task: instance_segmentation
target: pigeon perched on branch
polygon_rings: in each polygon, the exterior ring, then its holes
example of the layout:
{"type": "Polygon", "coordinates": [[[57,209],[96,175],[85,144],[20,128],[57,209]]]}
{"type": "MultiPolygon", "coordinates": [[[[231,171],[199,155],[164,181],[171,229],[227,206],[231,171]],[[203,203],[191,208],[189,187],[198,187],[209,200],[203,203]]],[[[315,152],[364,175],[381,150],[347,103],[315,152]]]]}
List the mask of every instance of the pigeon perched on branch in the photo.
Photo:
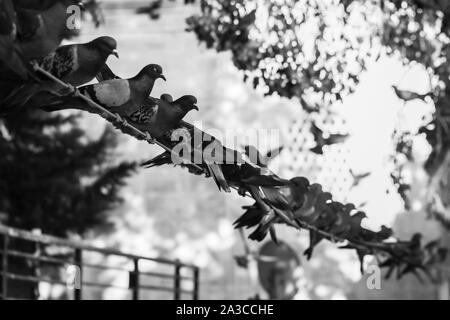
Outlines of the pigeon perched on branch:
{"type": "Polygon", "coordinates": [[[322,191],[321,185],[317,184],[312,184],[309,188],[305,194],[305,200],[303,204],[295,210],[294,214],[295,218],[307,223],[312,223],[319,218],[320,214],[320,206],[323,205],[326,200],[327,199],[331,198],[331,195],[322,191]]]}
{"type": "MultiPolygon", "coordinates": [[[[156,79],[161,78],[165,80],[165,78],[162,74],[162,70],[159,65],[151,64],[143,68],[136,76],[129,79],[122,79],[118,78],[102,81],[96,84],[88,85],[78,88],[79,92],[109,111],[116,114],[116,120],[122,122],[126,121],[124,118],[128,117],[137,110],[148,100],[156,79]]],[[[53,97],[55,101],[51,98],[43,104],[36,106],[48,112],[68,109],[76,109],[96,113],[100,113],[84,100],[76,96],[71,96],[66,91],[68,90],[64,90],[56,95],[67,95],[67,97],[53,97]]]]}
{"type": "MultiPolygon", "coordinates": [[[[314,223],[314,226],[319,230],[327,232],[330,230],[338,218],[333,209],[333,205],[326,204],[318,211],[320,212],[319,216],[314,223]]],[[[308,261],[312,256],[314,248],[324,239],[324,236],[313,230],[310,230],[309,237],[309,247],[303,253],[307,258],[308,261]]],[[[328,198],[331,199],[331,196],[328,198]]]]}
{"type": "MultiPolygon", "coordinates": [[[[191,172],[203,173],[192,167],[191,163],[204,167],[208,175],[212,177],[219,189],[227,192],[231,191],[228,183],[223,173],[222,168],[227,166],[226,161],[229,160],[239,161],[239,155],[234,151],[223,146],[221,142],[204,132],[198,129],[193,126],[181,121],[180,126],[168,133],[158,139],[167,145],[176,146],[178,150],[187,151],[187,154],[179,154],[177,161],[181,159],[183,163],[177,163],[189,168],[191,172]],[[179,141],[174,140],[172,136],[173,132],[184,133],[188,136],[179,141]],[[196,140],[200,144],[195,144],[196,140]],[[194,136],[199,137],[195,140],[194,136]]],[[[173,164],[173,159],[168,151],[155,158],[145,162],[141,165],[148,167],[165,164],[173,164]]]]}
{"type": "Polygon", "coordinates": [[[156,138],[161,136],[178,126],[180,122],[189,111],[194,110],[198,111],[197,100],[193,95],[185,95],[174,101],[170,95],[165,94],[161,96],[161,99],[152,98],[148,98],[140,108],[125,118],[129,123],[142,131],[148,132],[152,137],[156,138]]]}
{"type": "Polygon", "coordinates": [[[248,206],[243,206],[242,208],[246,210],[233,224],[236,229],[241,228],[250,228],[254,227],[259,224],[264,214],[261,209],[257,206],[257,203],[252,204],[254,205],[248,206]]]}
{"type": "Polygon", "coordinates": [[[284,186],[288,184],[288,180],[283,179],[274,174],[273,172],[268,169],[253,165],[249,163],[243,163],[238,171],[234,171],[233,180],[237,182],[238,181],[245,185],[273,187],[278,186],[284,186]]]}
{"type": "MultiPolygon", "coordinates": [[[[73,86],[78,86],[86,83],[92,80],[103,66],[110,55],[118,56],[116,49],[117,45],[116,41],[110,37],[99,37],[88,43],[67,45],[59,47],[56,51],[41,59],[39,59],[35,62],[39,67],[53,75],[64,82],[73,86]]],[[[61,89],[61,86],[49,79],[44,75],[39,75],[40,82],[26,82],[17,85],[5,99],[4,104],[10,108],[21,107],[27,103],[34,97],[30,104],[36,107],[40,107],[51,101],[55,94],[57,97],[65,95],[65,89],[61,89]],[[41,93],[43,92],[48,92],[53,94],[41,93]]],[[[50,107],[44,106],[52,110],[56,109],[50,107]]]]}
{"type": "Polygon", "coordinates": [[[309,182],[306,178],[302,177],[296,177],[289,180],[285,186],[278,188],[261,187],[262,194],[264,195],[264,199],[266,203],[281,210],[292,210],[294,211],[302,206],[306,200],[306,195],[310,187],[309,182]]]}
{"type": "MultiPolygon", "coordinates": [[[[197,101],[195,97],[191,96],[184,96],[176,101],[177,109],[172,108],[174,102],[172,97],[168,94],[163,94],[160,99],[147,98],[141,107],[134,112],[128,115],[128,119],[138,128],[152,136],[158,137],[164,144],[173,148],[178,143],[172,140],[171,133],[175,130],[183,130],[188,132],[190,139],[182,142],[189,145],[188,149],[192,151],[186,162],[180,164],[190,169],[188,170],[195,174],[202,174],[197,165],[206,166],[209,175],[211,175],[220,189],[230,192],[230,188],[223,174],[221,164],[216,161],[217,159],[209,158],[210,154],[203,152],[212,145],[215,145],[215,150],[222,154],[222,159],[226,159],[231,157],[235,158],[237,153],[225,147],[215,138],[187,123],[181,120],[187,112],[194,109],[198,109],[196,106],[197,101]],[[197,134],[201,136],[200,145],[192,145],[195,141],[194,136],[197,134]],[[168,130],[178,122],[180,124],[172,130],[168,130]],[[195,159],[199,159],[200,163],[197,164],[195,159]]],[[[158,156],[143,163],[143,166],[148,167],[159,166],[165,164],[173,164],[173,156],[171,152],[166,151],[158,156]]],[[[96,77],[100,81],[104,81],[118,78],[106,64],[96,77]]]]}
{"type": "Polygon", "coordinates": [[[105,64],[109,56],[114,54],[118,59],[117,47],[117,43],[115,39],[107,36],[103,36],[86,43],[80,44],[65,45],[60,47],[54,52],[41,59],[37,60],[39,66],[52,74],[64,82],[75,86],[79,86],[87,83],[94,78],[105,64]]]}
{"type": "Polygon", "coordinates": [[[162,68],[158,65],[154,64],[150,64],[143,68],[136,76],[129,79],[116,79],[103,81],[97,84],[89,85],[79,88],[80,93],[85,95],[109,111],[117,114],[119,118],[128,117],[139,109],[145,102],[148,98],[153,88],[154,84],[157,79],[161,79],[166,80],[162,72],[162,68]]]}

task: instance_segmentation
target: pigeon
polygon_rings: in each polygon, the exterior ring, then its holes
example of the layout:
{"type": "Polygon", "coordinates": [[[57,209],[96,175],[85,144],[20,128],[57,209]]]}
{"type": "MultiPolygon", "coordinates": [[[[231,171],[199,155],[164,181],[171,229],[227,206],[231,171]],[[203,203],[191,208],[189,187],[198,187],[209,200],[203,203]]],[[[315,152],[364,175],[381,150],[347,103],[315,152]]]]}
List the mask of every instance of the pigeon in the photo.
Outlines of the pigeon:
{"type": "Polygon", "coordinates": [[[322,130],[314,123],[311,124],[311,128],[310,130],[313,135],[314,139],[317,145],[309,150],[317,154],[323,154],[323,147],[327,145],[330,145],[344,142],[349,136],[348,134],[342,135],[344,134],[330,134],[328,138],[324,138],[324,135],[322,130]]]}
{"type": "Polygon", "coordinates": [[[273,241],[277,244],[277,238],[274,225],[277,223],[282,223],[293,224],[293,218],[290,217],[290,212],[286,212],[275,207],[265,202],[264,195],[261,193],[259,188],[255,186],[250,186],[248,189],[251,195],[256,201],[256,202],[252,208],[253,210],[253,218],[251,226],[258,222],[257,228],[249,235],[250,239],[258,241],[262,241],[266,236],[269,232],[273,241]]]}
{"type": "Polygon", "coordinates": [[[194,110],[199,110],[196,104],[198,99],[191,95],[185,95],[174,101],[170,95],[164,94],[160,99],[150,98],[146,99],[139,109],[129,115],[125,119],[131,124],[142,131],[147,132],[154,138],[158,138],[178,126],[180,122],[189,111],[194,110]]]}
{"type": "Polygon", "coordinates": [[[446,259],[447,254],[447,250],[446,249],[441,247],[441,242],[440,240],[436,240],[430,242],[424,246],[424,252],[425,254],[424,259],[424,263],[422,263],[426,266],[429,265],[433,265],[437,263],[441,263],[445,261],[446,259]]]}
{"type": "Polygon", "coordinates": [[[348,240],[353,241],[357,239],[361,236],[362,230],[361,224],[362,220],[366,218],[367,217],[365,213],[361,211],[357,211],[356,213],[350,216],[349,223],[349,230],[346,232],[345,237],[348,240]]]}
{"type": "Polygon", "coordinates": [[[288,181],[288,183],[284,187],[278,188],[261,187],[262,192],[264,201],[271,206],[281,210],[285,210],[294,211],[303,206],[303,205],[306,200],[306,195],[309,189],[310,185],[308,179],[301,177],[294,177],[288,181]]]}
{"type": "Polygon", "coordinates": [[[364,260],[365,256],[374,254],[373,253],[373,250],[370,248],[362,246],[355,246],[351,244],[348,244],[348,245],[340,247],[338,248],[345,249],[352,249],[356,250],[357,255],[360,263],[360,270],[361,274],[364,274],[364,260]]]}
{"type": "Polygon", "coordinates": [[[169,94],[162,94],[160,97],[160,99],[165,101],[168,102],[173,102],[173,97],[169,94]]]}
{"type": "Polygon", "coordinates": [[[252,204],[254,205],[248,206],[243,206],[242,208],[246,210],[233,224],[236,229],[245,227],[246,229],[251,228],[257,226],[261,221],[264,215],[263,211],[257,206],[257,203],[252,204]]]}
{"type": "Polygon", "coordinates": [[[429,278],[433,278],[423,264],[424,256],[424,252],[421,245],[422,235],[419,233],[415,233],[412,237],[410,241],[405,244],[398,244],[408,247],[399,249],[401,255],[403,252],[405,257],[407,257],[406,261],[404,268],[400,270],[400,265],[399,268],[399,273],[397,277],[400,278],[409,273],[414,274],[420,282],[424,282],[417,270],[422,270],[429,278]]]}
{"type": "MultiPolygon", "coordinates": [[[[350,238],[354,237],[361,232],[361,221],[366,215],[362,212],[358,212],[351,216],[350,217],[350,212],[356,208],[353,204],[348,204],[344,205],[339,202],[334,201],[323,207],[320,215],[316,222],[312,224],[318,229],[334,235],[335,236],[345,238],[350,240],[350,238]]],[[[310,243],[309,248],[305,250],[304,255],[306,255],[308,260],[311,258],[314,247],[325,237],[314,230],[310,230],[310,243]]]]}
{"type": "MultiPolygon", "coordinates": [[[[126,117],[139,109],[147,100],[153,88],[155,80],[161,77],[164,81],[166,79],[162,74],[162,69],[159,65],[151,64],[143,68],[136,76],[129,79],[122,79],[118,78],[102,81],[96,84],[82,86],[77,89],[79,93],[86,96],[104,108],[115,114],[115,119],[121,122],[127,121],[122,117],[126,117]]],[[[85,100],[75,96],[69,96],[64,99],[58,97],[54,103],[47,101],[43,104],[35,106],[47,112],[69,109],[74,109],[97,113],[98,110],[93,111],[93,107],[88,104],[85,100]]]]}
{"type": "Polygon", "coordinates": [[[359,239],[365,242],[381,242],[388,239],[389,238],[393,235],[393,230],[383,225],[382,225],[380,231],[376,232],[362,228],[361,233],[359,239]]]}
{"type": "Polygon", "coordinates": [[[380,268],[389,268],[384,279],[389,279],[393,271],[397,270],[397,278],[399,279],[407,273],[413,273],[422,283],[422,279],[416,269],[418,268],[425,269],[422,262],[421,243],[422,235],[419,233],[414,233],[410,241],[400,241],[390,244],[390,250],[391,256],[389,257],[379,264],[380,268]]]}
{"type": "Polygon", "coordinates": [[[329,232],[334,235],[338,237],[345,237],[347,233],[351,229],[350,222],[351,221],[350,212],[355,209],[355,205],[351,204],[344,205],[338,202],[334,202],[330,204],[337,217],[337,218],[334,224],[330,227],[329,232]]]}
{"type": "MultiPolygon", "coordinates": [[[[336,222],[338,218],[333,209],[334,205],[333,203],[327,204],[329,203],[324,203],[319,210],[320,212],[319,217],[315,220],[313,225],[318,229],[323,231],[328,232],[336,222]]],[[[309,237],[310,243],[309,247],[303,253],[307,258],[308,261],[311,257],[315,246],[321,242],[324,236],[313,230],[310,230],[309,237]]],[[[324,197],[325,202],[331,198],[331,194],[329,194],[324,197]]]]}
{"type": "MultiPolygon", "coordinates": [[[[169,94],[166,93],[161,95],[159,100],[148,96],[140,106],[126,117],[126,120],[142,131],[148,132],[153,137],[160,137],[176,127],[187,113],[192,110],[198,110],[196,97],[190,95],[186,95],[181,97],[175,101],[173,101],[173,97],[169,94]]],[[[97,78],[100,82],[121,79],[116,75],[114,74],[108,66],[105,63],[97,75],[97,78]]]]}
{"type": "Polygon", "coordinates": [[[272,240],[276,243],[278,242],[274,227],[275,223],[279,222],[279,216],[277,216],[273,210],[262,216],[262,218],[259,223],[256,229],[249,235],[249,239],[260,242],[260,241],[264,240],[268,233],[270,233],[272,240]]]}
{"type": "Polygon", "coordinates": [[[275,234],[274,224],[283,222],[289,225],[295,225],[293,210],[302,206],[305,200],[305,193],[307,192],[309,185],[309,181],[303,177],[296,177],[288,181],[287,185],[284,188],[248,186],[248,189],[253,198],[257,201],[258,206],[262,212],[260,221],[256,229],[249,237],[254,240],[260,241],[264,239],[269,231],[273,241],[277,242],[276,232],[275,234]]]}
{"type": "Polygon", "coordinates": [[[38,65],[61,80],[74,86],[79,86],[91,81],[98,73],[105,64],[108,57],[111,55],[118,57],[116,40],[107,36],[103,36],[95,39],[87,43],[80,44],[66,45],[60,47],[55,51],[43,58],[37,60],[38,65]]]}
{"type": "MultiPolygon", "coordinates": [[[[196,155],[200,155],[201,164],[206,166],[208,170],[208,173],[214,180],[219,189],[230,193],[231,191],[226,178],[224,177],[222,169],[225,164],[221,163],[217,163],[216,159],[208,158],[203,151],[211,145],[214,145],[216,151],[222,154],[222,160],[232,159],[237,162],[242,162],[241,155],[236,153],[235,151],[224,147],[218,140],[204,132],[181,120],[179,129],[185,129],[189,131],[191,136],[201,135],[202,139],[199,138],[201,145],[197,145],[192,148],[191,160],[196,158],[196,155]]],[[[141,165],[151,167],[155,165],[168,164],[172,163],[172,154],[166,151],[158,157],[145,162],[141,165]]],[[[104,66],[97,76],[98,81],[103,81],[113,79],[119,79],[106,64],[104,66]]],[[[187,167],[189,171],[195,174],[200,174],[203,172],[198,169],[198,167],[188,163],[180,165],[187,167]]],[[[168,103],[160,103],[165,106],[173,102],[173,98],[167,94],[162,94],[160,100],[168,103]]],[[[193,96],[185,96],[184,100],[194,101],[193,96]]],[[[169,141],[165,141],[167,145],[171,141],[169,136],[169,141]]],[[[195,139],[190,138],[191,142],[195,142],[195,139]]],[[[151,110],[155,110],[153,106],[151,110]]]]}
{"type": "MultiPolygon", "coordinates": [[[[190,172],[197,174],[201,174],[206,172],[207,176],[211,176],[214,180],[219,189],[228,192],[232,192],[223,173],[222,168],[227,166],[227,161],[240,161],[240,154],[233,150],[227,148],[222,145],[220,141],[191,125],[181,120],[179,127],[170,131],[157,140],[170,148],[176,148],[175,153],[179,150],[183,151],[187,150],[189,152],[180,154],[176,161],[181,160],[181,163],[175,163],[188,168],[190,172]],[[173,135],[178,133],[184,137],[183,131],[189,137],[174,141],[173,135]],[[205,170],[201,171],[197,167],[202,166],[205,170]],[[196,146],[195,142],[199,143],[196,146]]],[[[156,158],[146,161],[142,165],[148,167],[164,164],[173,164],[173,153],[167,152],[167,154],[162,154],[156,158]]]]}
{"type": "Polygon", "coordinates": [[[247,229],[258,226],[249,236],[250,239],[260,241],[264,239],[269,231],[273,240],[277,243],[277,238],[275,233],[275,229],[273,228],[273,224],[277,222],[281,222],[281,220],[276,216],[276,212],[270,211],[266,213],[259,207],[257,203],[252,204],[254,205],[241,207],[246,210],[233,224],[236,229],[246,228],[247,229]]]}
{"type": "Polygon", "coordinates": [[[323,205],[325,205],[327,200],[331,199],[331,194],[322,191],[321,185],[317,184],[312,184],[309,188],[305,195],[306,199],[301,207],[298,208],[294,213],[295,218],[309,224],[313,224],[315,220],[319,218],[321,211],[323,205]]]}
{"type": "Polygon", "coordinates": [[[67,12],[67,8],[72,5],[80,5],[79,1],[69,0],[64,0],[56,2],[47,9],[43,11],[24,9],[19,8],[16,10],[18,23],[17,38],[17,43],[26,59],[35,59],[45,57],[56,49],[60,44],[63,39],[72,37],[76,34],[76,30],[72,30],[67,27],[67,20],[69,16],[67,12]]]}
{"type": "Polygon", "coordinates": [[[166,80],[162,73],[162,69],[159,65],[151,64],[143,68],[136,76],[129,79],[116,79],[103,81],[97,84],[88,85],[79,88],[80,93],[87,96],[95,102],[111,112],[116,114],[119,120],[124,121],[122,117],[126,117],[137,111],[145,102],[149,96],[153,88],[155,81],[160,78],[166,80]]]}
{"type": "Polygon", "coordinates": [[[380,263],[378,264],[380,268],[386,268],[388,269],[384,277],[386,280],[390,278],[395,269],[399,267],[401,263],[398,259],[392,256],[390,256],[380,263]]]}

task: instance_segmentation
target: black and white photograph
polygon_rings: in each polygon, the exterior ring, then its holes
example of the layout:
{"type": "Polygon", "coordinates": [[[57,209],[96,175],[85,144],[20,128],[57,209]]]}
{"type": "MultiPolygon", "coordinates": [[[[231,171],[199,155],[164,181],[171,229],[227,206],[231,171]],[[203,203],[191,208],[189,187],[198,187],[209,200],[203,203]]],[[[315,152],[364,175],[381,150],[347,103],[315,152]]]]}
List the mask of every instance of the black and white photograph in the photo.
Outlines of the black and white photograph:
{"type": "Polygon", "coordinates": [[[13,300],[121,300],[172,301],[158,312],[181,318],[282,317],[291,303],[298,309],[309,300],[450,300],[450,109],[450,0],[0,0],[0,300],[13,300]]]}

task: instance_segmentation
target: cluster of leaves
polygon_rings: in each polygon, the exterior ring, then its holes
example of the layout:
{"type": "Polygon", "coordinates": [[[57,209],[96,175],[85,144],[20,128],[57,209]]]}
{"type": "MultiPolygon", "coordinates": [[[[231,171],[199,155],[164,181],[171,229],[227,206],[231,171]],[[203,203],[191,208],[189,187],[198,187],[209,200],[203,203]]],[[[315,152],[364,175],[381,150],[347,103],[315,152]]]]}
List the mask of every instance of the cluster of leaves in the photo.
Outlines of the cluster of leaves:
{"type": "MultiPolygon", "coordinates": [[[[449,116],[447,108],[449,96],[449,81],[450,69],[448,63],[450,57],[449,36],[450,7],[446,1],[432,1],[410,0],[408,1],[381,1],[380,6],[384,15],[383,25],[381,37],[382,43],[390,52],[399,52],[404,59],[404,63],[419,63],[427,69],[430,77],[430,91],[428,95],[434,103],[436,110],[431,121],[425,124],[418,130],[417,134],[425,134],[428,141],[432,147],[432,152],[425,166],[431,175],[439,166],[450,146],[449,134],[449,116]]],[[[397,91],[398,98],[408,101],[412,100],[397,91]]],[[[417,96],[413,98],[421,98],[417,96]]]]}
{"type": "Polygon", "coordinates": [[[354,90],[358,80],[358,75],[366,66],[368,60],[375,52],[371,36],[377,30],[375,22],[361,28],[359,16],[370,14],[356,10],[350,16],[337,1],[318,1],[314,0],[300,1],[287,0],[281,1],[206,0],[201,2],[201,15],[193,16],[187,19],[188,30],[195,32],[199,40],[205,43],[207,47],[222,51],[228,50],[232,52],[232,59],[237,68],[244,71],[244,79],[252,82],[255,88],[259,86],[265,89],[265,95],[277,94],[284,97],[301,99],[306,93],[315,94],[326,104],[340,99],[354,90]]]}
{"type": "MultiPolygon", "coordinates": [[[[401,90],[396,90],[399,98],[408,101],[429,96],[434,103],[436,110],[431,121],[423,124],[416,134],[424,134],[433,149],[424,167],[431,176],[441,164],[450,147],[450,113],[448,109],[450,89],[450,69],[448,61],[450,57],[450,4],[444,0],[387,0],[365,1],[361,0],[299,1],[292,0],[274,1],[241,1],[203,0],[201,4],[201,14],[187,19],[188,30],[195,32],[199,40],[217,51],[230,50],[236,68],[244,71],[244,79],[252,82],[255,88],[259,86],[265,88],[267,95],[277,94],[283,97],[298,98],[306,112],[316,112],[353,91],[359,80],[360,73],[374,56],[400,54],[405,64],[418,63],[424,66],[430,75],[430,92],[424,95],[416,94],[405,96],[401,90]],[[319,108],[311,105],[309,97],[314,96],[321,101],[319,108]]],[[[397,166],[392,175],[393,181],[399,188],[399,193],[408,205],[406,184],[402,182],[401,169],[397,166]]],[[[409,157],[403,147],[403,141],[399,140],[397,151],[409,157]]]]}

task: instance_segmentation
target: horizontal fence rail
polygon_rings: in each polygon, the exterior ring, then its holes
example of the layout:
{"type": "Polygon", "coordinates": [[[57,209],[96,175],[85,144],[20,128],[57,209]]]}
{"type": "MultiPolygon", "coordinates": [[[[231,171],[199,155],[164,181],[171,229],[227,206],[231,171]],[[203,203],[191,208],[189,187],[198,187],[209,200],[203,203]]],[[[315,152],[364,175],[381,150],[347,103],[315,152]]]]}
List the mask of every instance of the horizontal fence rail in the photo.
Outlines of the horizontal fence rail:
{"type": "Polygon", "coordinates": [[[141,256],[124,253],[118,250],[99,248],[85,244],[55,237],[7,227],[0,225],[0,299],[8,300],[25,299],[102,299],[107,291],[121,292],[115,298],[126,298],[134,300],[147,299],[198,299],[199,287],[199,268],[194,265],[183,263],[177,260],[141,256]],[[42,293],[42,288],[46,288],[47,296],[42,293]]]}

